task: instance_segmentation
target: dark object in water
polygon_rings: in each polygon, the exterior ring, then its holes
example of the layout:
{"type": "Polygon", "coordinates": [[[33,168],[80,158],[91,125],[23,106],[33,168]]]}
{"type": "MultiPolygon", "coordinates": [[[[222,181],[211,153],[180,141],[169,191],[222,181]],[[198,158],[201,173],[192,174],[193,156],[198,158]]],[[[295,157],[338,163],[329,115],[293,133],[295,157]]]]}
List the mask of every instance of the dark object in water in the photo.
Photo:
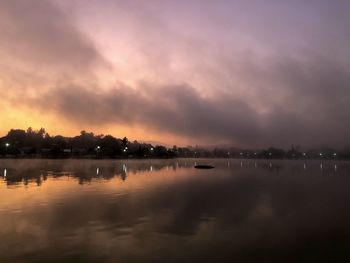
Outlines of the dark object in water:
{"type": "Polygon", "coordinates": [[[195,165],[194,168],[199,169],[211,169],[215,168],[215,167],[211,165],[207,165],[203,164],[201,165],[195,165]]]}

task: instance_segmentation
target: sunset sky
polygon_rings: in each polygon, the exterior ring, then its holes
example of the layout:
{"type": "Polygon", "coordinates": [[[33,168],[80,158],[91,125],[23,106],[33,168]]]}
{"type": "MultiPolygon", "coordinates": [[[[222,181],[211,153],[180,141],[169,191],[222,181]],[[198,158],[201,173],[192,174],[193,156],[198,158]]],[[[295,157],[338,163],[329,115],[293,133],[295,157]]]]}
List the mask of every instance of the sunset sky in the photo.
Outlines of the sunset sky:
{"type": "Polygon", "coordinates": [[[75,135],[84,130],[134,139],[182,145],[193,144],[226,144],[251,147],[273,145],[282,147],[297,144],[312,146],[326,145],[337,146],[349,143],[350,124],[350,1],[344,0],[249,0],[69,0],[0,0],[0,136],[5,135],[10,128],[45,127],[50,134],[75,135]]]}

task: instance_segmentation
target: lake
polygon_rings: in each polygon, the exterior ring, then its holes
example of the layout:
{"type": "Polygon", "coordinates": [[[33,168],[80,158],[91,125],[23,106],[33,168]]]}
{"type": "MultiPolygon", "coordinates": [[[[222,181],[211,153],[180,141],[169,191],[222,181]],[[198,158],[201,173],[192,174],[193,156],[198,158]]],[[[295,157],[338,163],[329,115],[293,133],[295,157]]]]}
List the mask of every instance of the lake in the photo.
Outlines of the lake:
{"type": "Polygon", "coordinates": [[[345,262],[350,260],[350,162],[333,161],[241,160],[218,159],[214,160],[188,159],[156,160],[7,160],[1,159],[0,167],[0,262],[217,262],[345,262]],[[193,169],[194,164],[214,164],[216,169],[208,170],[193,169]]]}

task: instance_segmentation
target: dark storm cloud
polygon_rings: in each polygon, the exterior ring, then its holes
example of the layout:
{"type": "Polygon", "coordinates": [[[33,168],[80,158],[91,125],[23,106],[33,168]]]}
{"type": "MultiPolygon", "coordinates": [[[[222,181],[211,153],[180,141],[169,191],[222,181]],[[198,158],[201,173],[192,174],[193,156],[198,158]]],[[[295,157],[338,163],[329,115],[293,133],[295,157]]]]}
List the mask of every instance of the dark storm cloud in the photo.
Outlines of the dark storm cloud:
{"type": "Polygon", "coordinates": [[[348,102],[349,96],[350,76],[347,70],[319,57],[313,57],[306,60],[300,61],[289,58],[278,58],[268,62],[264,61],[264,68],[257,70],[258,65],[248,65],[244,70],[247,77],[253,78],[256,83],[260,83],[262,91],[269,90],[269,85],[276,87],[260,99],[269,103],[269,97],[275,96],[274,91],[284,95],[283,103],[270,105],[270,111],[266,113],[259,113],[251,106],[244,96],[240,98],[223,94],[208,98],[204,97],[192,87],[187,85],[178,85],[157,87],[149,84],[144,84],[141,89],[134,90],[126,86],[120,86],[114,89],[103,92],[78,86],[70,87],[61,87],[41,97],[41,102],[50,101],[55,111],[73,121],[85,124],[92,124],[96,125],[109,123],[140,124],[146,126],[152,130],[164,131],[202,139],[230,142],[245,145],[273,144],[286,146],[292,143],[301,143],[305,145],[332,144],[348,143],[350,127],[346,124],[349,120],[350,106],[348,102]]]}
{"type": "Polygon", "coordinates": [[[212,137],[230,139],[236,138],[246,141],[252,139],[259,131],[257,126],[258,120],[253,110],[245,102],[234,99],[217,98],[213,99],[205,99],[191,87],[184,85],[159,87],[146,86],[143,93],[136,91],[124,86],[102,93],[87,90],[81,87],[67,87],[59,88],[54,92],[40,98],[39,104],[45,101],[50,101],[57,112],[72,120],[85,124],[92,124],[96,125],[109,123],[138,124],[146,126],[152,130],[165,131],[192,137],[208,138],[212,137]]]}

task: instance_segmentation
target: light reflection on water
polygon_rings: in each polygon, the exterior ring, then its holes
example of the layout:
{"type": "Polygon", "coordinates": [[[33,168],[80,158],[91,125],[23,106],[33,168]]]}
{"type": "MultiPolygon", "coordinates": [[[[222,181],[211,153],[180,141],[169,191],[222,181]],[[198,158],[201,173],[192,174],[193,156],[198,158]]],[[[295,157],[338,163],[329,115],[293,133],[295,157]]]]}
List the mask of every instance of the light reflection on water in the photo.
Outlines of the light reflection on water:
{"type": "Polygon", "coordinates": [[[0,160],[0,217],[0,262],[214,262],[289,262],[332,261],[348,259],[347,252],[350,248],[350,190],[350,162],[319,161],[227,160],[176,159],[168,160],[0,160]],[[217,167],[212,170],[197,170],[192,167],[200,163],[211,163],[217,167]]]}

